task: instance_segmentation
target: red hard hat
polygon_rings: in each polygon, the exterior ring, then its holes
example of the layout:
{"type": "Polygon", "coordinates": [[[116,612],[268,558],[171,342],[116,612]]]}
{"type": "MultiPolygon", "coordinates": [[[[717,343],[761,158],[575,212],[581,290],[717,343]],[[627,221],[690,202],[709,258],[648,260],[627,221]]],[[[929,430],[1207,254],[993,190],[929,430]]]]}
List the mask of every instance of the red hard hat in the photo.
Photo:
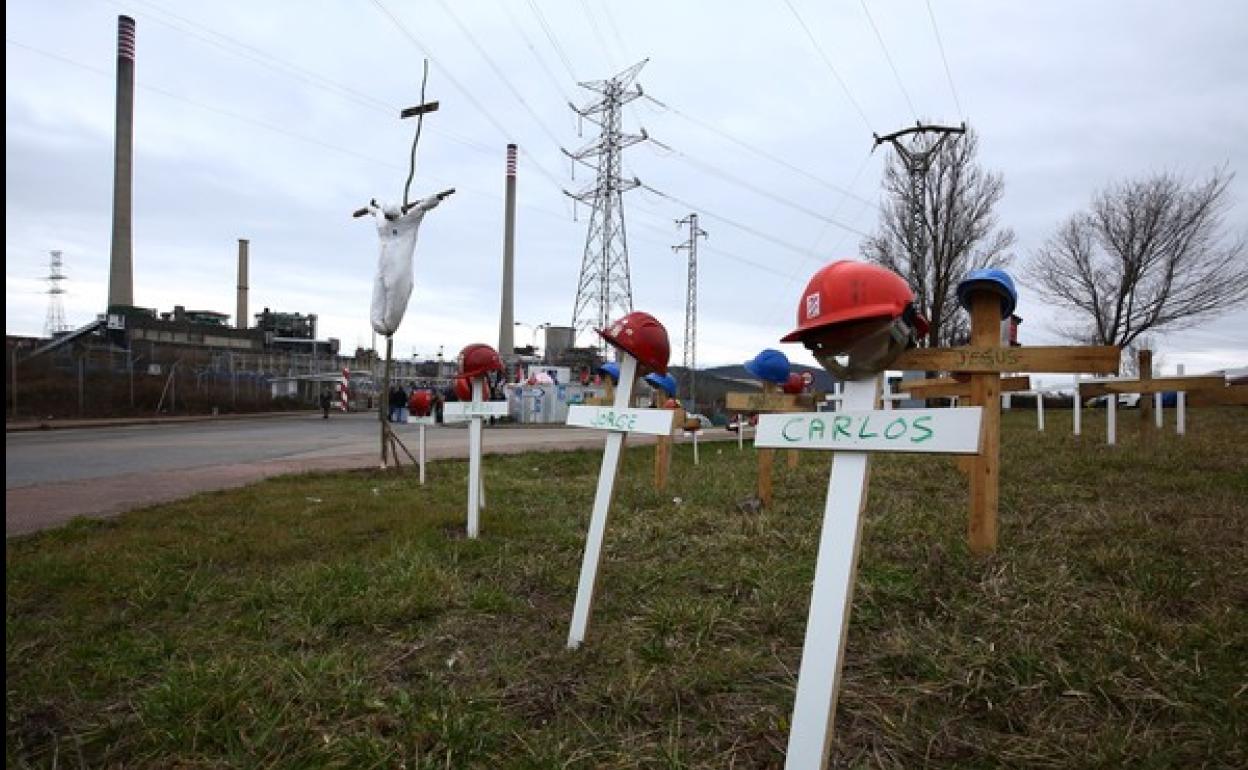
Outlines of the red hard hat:
{"type": "Polygon", "coordinates": [[[504,367],[498,353],[493,348],[485,344],[477,343],[466,346],[457,357],[461,376],[468,378],[478,377],[492,371],[502,371],[504,367]]]}
{"type": "Polygon", "coordinates": [[[612,323],[609,328],[597,331],[605,340],[635,357],[641,365],[643,372],[654,371],[660,374],[666,374],[670,352],[670,345],[668,335],[664,326],[648,313],[635,311],[612,323]]]}
{"type": "Polygon", "coordinates": [[[432,400],[429,390],[414,390],[409,400],[409,407],[415,416],[421,417],[428,416],[431,410],[432,400]]]}
{"type": "Polygon", "coordinates": [[[907,283],[897,274],[880,266],[864,262],[843,260],[832,263],[818,270],[808,283],[798,307],[797,328],[782,338],[783,342],[801,341],[810,334],[838,324],[875,319],[895,319],[910,315],[918,336],[926,335],[928,328],[928,322],[913,309],[914,295],[907,283]]]}
{"type": "Polygon", "coordinates": [[[472,389],[470,380],[465,377],[457,377],[454,383],[454,391],[457,398],[461,401],[470,401],[472,398],[472,389]]]}
{"type": "Polygon", "coordinates": [[[804,391],[806,383],[802,374],[796,373],[791,373],[782,387],[783,394],[800,394],[804,391]]]}

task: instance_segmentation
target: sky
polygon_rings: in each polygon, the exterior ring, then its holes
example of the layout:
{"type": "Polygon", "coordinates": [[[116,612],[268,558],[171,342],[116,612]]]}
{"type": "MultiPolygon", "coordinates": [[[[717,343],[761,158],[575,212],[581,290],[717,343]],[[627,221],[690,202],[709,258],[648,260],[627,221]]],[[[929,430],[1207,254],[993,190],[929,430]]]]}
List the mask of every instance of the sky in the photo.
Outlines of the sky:
{"type": "MultiPolygon", "coordinates": [[[[798,345],[781,346],[807,279],[827,261],[857,257],[863,236],[877,229],[885,147],[873,152],[873,136],[923,122],[970,125],[980,134],[980,164],[1006,181],[998,219],[1015,231],[1014,277],[1058,226],[1108,184],[1166,171],[1199,180],[1223,165],[1236,174],[1226,228],[1248,234],[1248,4],[1235,0],[1002,3],[964,0],[684,2],[581,0],[325,0],[295,3],[62,0],[6,2],[6,332],[39,335],[46,323],[48,251],[63,251],[66,321],[81,326],[106,308],[111,223],[116,17],[127,13],[138,22],[134,155],[134,295],[137,306],[234,311],[238,238],[250,240],[250,308],[318,314],[320,338],[336,337],[347,352],[372,344],[369,305],[379,243],[371,220],[349,216],[370,199],[401,200],[414,126],[397,112],[419,101],[422,59],[431,59],[426,98],[442,104],[423,124],[413,198],[453,186],[459,192],[425,218],[415,256],[416,287],[395,343],[396,357],[453,355],[470,342],[497,344],[502,262],[505,144],[520,145],[516,247],[516,344],[541,343],[541,324],[570,325],[590,210],[565,196],[592,182],[589,169],[573,169],[560,147],[573,151],[595,138],[568,105],[594,101],[577,82],[601,80],[648,58],[636,81],[647,96],[624,109],[624,130],[654,137],[624,151],[624,172],[649,186],[624,195],[634,307],[654,314],[669,329],[674,364],[682,361],[687,261],[676,221],[695,211],[709,236],[698,245],[697,365],[740,364],[765,347],[782,347],[795,362],[815,363],[798,345]]],[[[1196,328],[1154,335],[1155,360],[1165,374],[1184,363],[1188,373],[1248,365],[1248,308],[1196,328]]],[[[1058,313],[1022,282],[1018,309],[1023,344],[1070,344],[1057,335],[1058,313]]]]}

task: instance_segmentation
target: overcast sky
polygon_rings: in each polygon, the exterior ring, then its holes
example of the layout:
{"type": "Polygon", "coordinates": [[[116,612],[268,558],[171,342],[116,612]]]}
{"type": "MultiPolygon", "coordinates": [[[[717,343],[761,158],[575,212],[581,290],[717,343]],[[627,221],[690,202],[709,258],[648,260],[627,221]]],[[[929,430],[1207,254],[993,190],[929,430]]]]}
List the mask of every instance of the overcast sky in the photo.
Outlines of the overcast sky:
{"type": "MultiPolygon", "coordinates": [[[[566,102],[591,100],[576,81],[601,79],[647,57],[637,82],[660,103],[639,99],[625,112],[625,130],[644,129],[666,146],[639,144],[626,151],[625,169],[668,197],[640,189],[625,196],[634,304],[665,322],[680,363],[687,267],[674,221],[696,210],[708,235],[699,258],[698,364],[741,363],[789,331],[804,282],[824,262],[857,255],[862,234],[876,230],[884,149],[871,154],[872,136],[924,121],[971,124],[981,135],[981,165],[1005,176],[1006,192],[998,216],[1018,234],[1014,274],[1063,219],[1086,205],[1098,187],[1164,170],[1199,178],[1224,164],[1237,173],[1228,228],[1248,233],[1248,4],[1239,0],[1176,2],[952,2],[911,0],[762,0],[745,3],[578,0],[326,0],[300,3],[44,0],[6,2],[6,328],[9,333],[41,334],[46,316],[47,251],[64,251],[67,322],[76,326],[93,319],[106,305],[111,218],[116,19],[121,12],[137,19],[134,205],[134,298],[141,307],[235,310],[237,238],[251,240],[250,307],[318,314],[321,337],[338,337],[346,351],[371,343],[369,304],[378,246],[372,222],[349,217],[368,198],[401,199],[414,126],[396,111],[419,101],[421,58],[432,59],[427,98],[442,104],[424,123],[414,197],[452,186],[460,192],[425,219],[416,253],[416,290],[395,342],[397,356],[453,354],[470,342],[497,343],[501,265],[505,143],[520,144],[515,318],[519,345],[542,323],[570,324],[588,217],[562,194],[591,181],[558,151],[586,143],[566,102]]],[[[1184,362],[1189,372],[1248,364],[1248,310],[1157,340],[1157,356],[1167,371],[1184,362]]],[[[1024,284],[1019,307],[1024,344],[1065,344],[1049,329],[1055,314],[1024,284]]],[[[797,346],[784,346],[794,360],[813,363],[797,346]]]]}

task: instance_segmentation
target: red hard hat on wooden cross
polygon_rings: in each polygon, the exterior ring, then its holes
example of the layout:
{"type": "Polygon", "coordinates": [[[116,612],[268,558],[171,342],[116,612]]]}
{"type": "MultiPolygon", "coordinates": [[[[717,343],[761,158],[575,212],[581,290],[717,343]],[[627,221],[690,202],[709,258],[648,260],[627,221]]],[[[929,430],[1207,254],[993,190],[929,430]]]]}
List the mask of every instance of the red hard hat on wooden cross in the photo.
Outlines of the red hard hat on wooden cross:
{"type": "Polygon", "coordinates": [[[648,313],[635,311],[612,323],[609,327],[597,331],[606,341],[635,357],[641,365],[644,371],[654,371],[660,374],[666,374],[670,352],[670,345],[668,335],[664,326],[648,313]]]}
{"type": "Polygon", "coordinates": [[[470,378],[478,377],[492,371],[502,371],[504,367],[498,353],[489,345],[478,343],[466,346],[458,356],[460,376],[470,378]]]}

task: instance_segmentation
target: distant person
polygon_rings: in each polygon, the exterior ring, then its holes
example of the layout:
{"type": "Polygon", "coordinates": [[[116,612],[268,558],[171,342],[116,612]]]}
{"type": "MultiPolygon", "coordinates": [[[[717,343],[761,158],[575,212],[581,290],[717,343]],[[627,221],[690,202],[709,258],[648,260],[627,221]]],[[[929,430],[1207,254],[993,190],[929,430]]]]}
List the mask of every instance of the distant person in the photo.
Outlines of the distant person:
{"type": "Polygon", "coordinates": [[[388,404],[389,414],[388,418],[391,423],[395,423],[399,421],[399,411],[401,403],[400,389],[396,386],[391,386],[388,395],[388,404]]]}
{"type": "Polygon", "coordinates": [[[323,419],[328,419],[329,413],[332,403],[332,397],[328,388],[323,388],[319,400],[323,415],[323,419]]]}
{"type": "Polygon", "coordinates": [[[408,407],[409,394],[403,386],[399,384],[396,396],[398,407],[398,415],[400,423],[407,423],[409,414],[408,407]]]}

